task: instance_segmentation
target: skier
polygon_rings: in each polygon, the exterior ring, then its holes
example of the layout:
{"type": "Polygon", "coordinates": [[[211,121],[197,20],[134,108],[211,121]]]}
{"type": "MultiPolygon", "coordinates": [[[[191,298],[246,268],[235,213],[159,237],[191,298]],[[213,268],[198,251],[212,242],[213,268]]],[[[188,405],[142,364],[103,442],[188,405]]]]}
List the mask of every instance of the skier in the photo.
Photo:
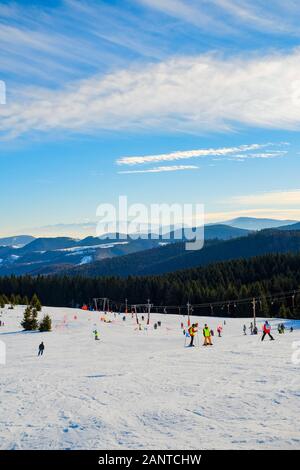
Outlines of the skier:
{"type": "Polygon", "coordinates": [[[250,324],[249,330],[250,328],[250,334],[253,335],[254,333],[254,329],[252,321],[250,324]]]}
{"type": "Polygon", "coordinates": [[[274,340],[273,336],[271,334],[271,326],[268,321],[266,321],[263,327],[263,331],[262,340],[261,338],[262,342],[267,334],[270,338],[270,340],[274,340]]]}
{"type": "Polygon", "coordinates": [[[211,336],[211,332],[207,324],[206,323],[203,329],[204,342],[203,346],[212,345],[211,336]]]}
{"type": "Polygon", "coordinates": [[[97,330],[94,330],[93,332],[95,336],[95,340],[99,340],[99,334],[97,330]]]}
{"type": "Polygon", "coordinates": [[[245,324],[244,323],[243,328],[244,335],[247,335],[247,328],[245,324]]]}
{"type": "Polygon", "coordinates": [[[42,356],[44,351],[45,347],[43,342],[41,342],[38,349],[38,356],[42,356]]]}
{"type": "Polygon", "coordinates": [[[290,331],[292,333],[294,331],[293,326],[291,326],[290,331]]]}
{"type": "Polygon", "coordinates": [[[196,335],[198,330],[197,329],[198,324],[191,324],[193,325],[189,327],[188,331],[191,338],[191,340],[189,346],[190,347],[194,347],[194,339],[196,335]]]}
{"type": "Polygon", "coordinates": [[[222,326],[220,324],[217,328],[218,336],[221,337],[222,330],[222,326]]]}

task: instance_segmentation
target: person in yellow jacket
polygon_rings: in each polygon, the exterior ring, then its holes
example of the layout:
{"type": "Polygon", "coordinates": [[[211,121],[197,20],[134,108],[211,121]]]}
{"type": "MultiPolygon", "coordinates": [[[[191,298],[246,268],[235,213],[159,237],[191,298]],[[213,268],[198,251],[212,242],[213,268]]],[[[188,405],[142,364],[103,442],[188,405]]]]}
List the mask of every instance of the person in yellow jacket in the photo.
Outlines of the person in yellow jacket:
{"type": "Polygon", "coordinates": [[[203,332],[204,342],[203,346],[212,345],[211,336],[211,331],[207,324],[206,323],[203,329],[203,332]]]}
{"type": "Polygon", "coordinates": [[[189,347],[193,347],[194,345],[194,339],[198,331],[198,324],[196,323],[197,324],[192,324],[192,326],[190,326],[188,330],[191,340],[189,346],[189,347]]]}

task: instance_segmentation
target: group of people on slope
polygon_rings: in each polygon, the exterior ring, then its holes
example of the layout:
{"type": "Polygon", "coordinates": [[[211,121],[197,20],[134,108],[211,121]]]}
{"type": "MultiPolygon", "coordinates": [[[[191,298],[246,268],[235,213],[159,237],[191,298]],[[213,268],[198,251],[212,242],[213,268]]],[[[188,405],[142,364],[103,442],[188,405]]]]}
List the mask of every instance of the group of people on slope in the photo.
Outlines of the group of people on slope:
{"type": "MultiPolygon", "coordinates": [[[[266,320],[263,326],[262,331],[262,336],[261,340],[263,341],[267,335],[269,336],[270,340],[274,340],[274,338],[271,334],[271,326],[268,320],[266,320]]],[[[283,334],[285,331],[285,325],[282,323],[277,325],[279,326],[277,327],[279,334],[283,334]]],[[[258,330],[256,326],[253,326],[253,323],[251,323],[250,328],[251,335],[253,334],[257,334],[258,330]]],[[[245,324],[244,323],[243,328],[244,335],[247,335],[247,328],[245,324]]],[[[293,327],[291,327],[289,332],[293,332],[293,327]]]]}
{"type": "MultiPolygon", "coordinates": [[[[251,322],[249,328],[251,336],[252,335],[257,335],[258,333],[258,329],[256,325],[252,325],[254,324],[251,322]]],[[[244,323],[243,328],[244,335],[247,335],[247,327],[244,323]]]]}
{"type": "MultiPolygon", "coordinates": [[[[205,346],[212,345],[212,341],[211,336],[212,338],[212,332],[208,326],[206,323],[202,331],[204,340],[203,346],[205,346]]],[[[189,346],[189,347],[193,347],[194,345],[194,339],[198,332],[198,323],[194,323],[188,328],[188,332],[191,339],[189,346]]]]}

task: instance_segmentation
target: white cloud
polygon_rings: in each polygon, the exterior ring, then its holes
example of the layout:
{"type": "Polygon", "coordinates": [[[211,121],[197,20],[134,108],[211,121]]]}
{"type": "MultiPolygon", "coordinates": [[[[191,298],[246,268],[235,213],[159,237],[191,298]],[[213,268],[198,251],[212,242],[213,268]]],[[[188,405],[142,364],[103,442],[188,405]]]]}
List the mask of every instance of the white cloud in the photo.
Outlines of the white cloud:
{"type": "Polygon", "coordinates": [[[153,9],[157,10],[177,19],[189,23],[202,29],[209,30],[213,26],[218,26],[223,33],[226,30],[235,32],[242,27],[250,29],[259,30],[265,33],[270,32],[299,34],[298,24],[299,24],[300,11],[299,2],[296,0],[272,0],[272,7],[267,3],[260,0],[152,0],[136,0],[136,1],[153,9]]]}
{"type": "Polygon", "coordinates": [[[238,196],[231,199],[230,201],[242,205],[254,205],[258,206],[262,205],[267,206],[291,206],[295,205],[300,206],[300,189],[296,189],[294,190],[273,191],[256,194],[238,196]]]}
{"type": "Polygon", "coordinates": [[[135,170],[123,171],[117,172],[120,174],[132,174],[149,173],[153,173],[170,172],[186,170],[198,170],[199,168],[198,166],[190,165],[179,165],[175,166],[166,166],[154,167],[149,169],[141,170],[135,170]]]}
{"type": "Polygon", "coordinates": [[[86,133],[100,130],[147,129],[178,131],[190,130],[195,132],[231,130],[240,125],[279,129],[300,130],[300,51],[296,50],[292,54],[286,55],[273,54],[262,57],[222,59],[206,55],[194,57],[176,58],[157,64],[123,70],[101,77],[97,76],[74,83],[60,90],[52,90],[41,88],[20,89],[18,96],[9,99],[7,106],[0,108],[0,131],[5,135],[17,135],[31,131],[73,131],[86,133]]]}
{"type": "Polygon", "coordinates": [[[210,8],[205,9],[203,3],[200,7],[199,3],[189,0],[188,2],[184,0],[137,0],[142,4],[150,8],[155,9],[170,16],[189,23],[202,29],[207,30],[214,28],[215,35],[221,32],[226,32],[228,33],[233,31],[222,19],[222,17],[219,18],[215,15],[213,13],[210,8]]]}
{"type": "Polygon", "coordinates": [[[143,156],[136,156],[122,157],[116,161],[120,165],[132,165],[165,161],[173,161],[185,159],[214,156],[224,157],[230,155],[232,159],[262,158],[272,158],[285,155],[287,151],[277,151],[251,154],[247,153],[242,153],[236,154],[236,152],[246,152],[266,148],[275,144],[260,144],[242,145],[238,147],[213,148],[207,149],[202,149],[187,151],[175,151],[167,154],[163,154],[143,156]]]}

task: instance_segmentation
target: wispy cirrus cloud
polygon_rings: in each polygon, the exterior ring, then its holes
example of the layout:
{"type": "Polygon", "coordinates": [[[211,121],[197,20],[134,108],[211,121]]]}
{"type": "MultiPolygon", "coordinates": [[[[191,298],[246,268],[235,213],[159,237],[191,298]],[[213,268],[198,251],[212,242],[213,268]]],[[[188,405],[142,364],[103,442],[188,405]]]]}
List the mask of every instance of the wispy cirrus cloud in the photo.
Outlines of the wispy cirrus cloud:
{"type": "Polygon", "coordinates": [[[177,171],[190,170],[198,170],[199,168],[198,166],[192,165],[176,165],[172,166],[161,166],[143,170],[132,170],[120,171],[117,173],[122,174],[135,174],[152,173],[173,172],[177,171]]]}
{"type": "Polygon", "coordinates": [[[132,130],[183,131],[203,132],[210,131],[230,131],[241,126],[251,126],[260,128],[300,130],[300,49],[288,55],[275,54],[251,58],[234,57],[224,60],[211,55],[204,55],[195,57],[175,58],[156,64],[125,69],[102,76],[96,75],[84,80],[72,82],[67,86],[56,90],[38,87],[20,88],[15,99],[9,99],[6,107],[0,109],[0,132],[5,136],[9,135],[14,136],[33,131],[43,132],[66,131],[81,133],[95,132],[101,130],[132,130]]]}
{"type": "Polygon", "coordinates": [[[216,148],[202,149],[187,151],[177,151],[164,154],[141,156],[134,156],[122,157],[117,160],[117,165],[135,165],[156,163],[156,162],[184,160],[203,157],[218,157],[218,159],[231,158],[229,159],[244,160],[254,158],[273,158],[286,155],[287,151],[284,150],[248,153],[250,151],[260,150],[266,148],[271,147],[274,145],[285,145],[284,143],[278,144],[269,143],[267,144],[259,144],[243,145],[236,147],[230,147],[216,148]]]}
{"type": "Polygon", "coordinates": [[[28,82],[57,88],[58,83],[62,84],[97,73],[106,73],[117,68],[125,67],[128,61],[150,60],[155,61],[165,57],[168,46],[164,47],[162,43],[168,41],[159,20],[150,22],[152,15],[145,16],[132,11],[128,7],[128,1],[124,0],[124,8],[108,2],[93,0],[63,0],[53,5],[47,2],[33,2],[26,4],[11,2],[0,4],[0,53],[1,73],[8,76],[11,84],[28,82]]]}
{"type": "Polygon", "coordinates": [[[138,2],[151,8],[182,21],[189,23],[202,29],[209,29],[213,26],[218,26],[224,34],[225,31],[238,31],[242,27],[257,30],[264,32],[281,33],[289,33],[299,35],[299,31],[298,27],[300,15],[300,8],[298,0],[273,0],[271,6],[266,2],[262,2],[259,0],[212,0],[208,2],[207,0],[135,0],[138,2]]]}
{"type": "Polygon", "coordinates": [[[141,4],[182,21],[187,22],[206,31],[211,29],[213,27],[216,33],[216,34],[225,33],[232,33],[233,29],[222,19],[222,15],[218,15],[210,5],[207,9],[207,3],[202,5],[192,0],[187,1],[183,0],[136,0],[141,4]]]}

